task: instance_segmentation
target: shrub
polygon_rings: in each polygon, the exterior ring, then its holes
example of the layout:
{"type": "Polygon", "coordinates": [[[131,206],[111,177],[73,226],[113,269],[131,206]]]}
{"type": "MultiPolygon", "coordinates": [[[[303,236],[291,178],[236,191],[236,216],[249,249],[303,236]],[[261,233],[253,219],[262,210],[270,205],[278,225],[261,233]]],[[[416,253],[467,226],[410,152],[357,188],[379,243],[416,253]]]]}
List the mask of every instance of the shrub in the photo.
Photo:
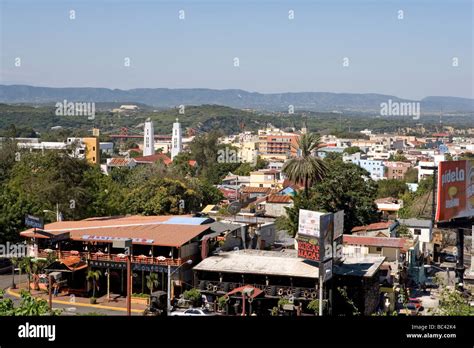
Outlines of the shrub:
{"type": "Polygon", "coordinates": [[[195,302],[199,301],[201,298],[201,294],[199,290],[195,288],[185,291],[183,295],[185,299],[190,301],[195,302]]]}

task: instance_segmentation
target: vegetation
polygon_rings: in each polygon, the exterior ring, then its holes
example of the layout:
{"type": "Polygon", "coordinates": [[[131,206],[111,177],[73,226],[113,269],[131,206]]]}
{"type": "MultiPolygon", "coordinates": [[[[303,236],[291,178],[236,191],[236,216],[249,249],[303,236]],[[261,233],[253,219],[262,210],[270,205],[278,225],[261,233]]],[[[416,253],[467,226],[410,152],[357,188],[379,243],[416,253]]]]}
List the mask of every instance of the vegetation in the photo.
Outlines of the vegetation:
{"type": "Polygon", "coordinates": [[[400,198],[408,189],[405,182],[403,180],[391,179],[385,180],[379,180],[377,183],[378,187],[377,192],[377,198],[385,198],[387,197],[400,198]]]}
{"type": "Polygon", "coordinates": [[[20,295],[21,299],[20,303],[18,307],[14,307],[13,301],[9,298],[0,300],[0,316],[29,316],[58,315],[61,313],[61,310],[51,310],[50,312],[49,306],[47,301],[39,298],[34,297],[26,291],[23,290],[20,295]]]}
{"type": "Polygon", "coordinates": [[[317,299],[312,299],[308,304],[307,309],[313,311],[315,315],[318,315],[319,313],[319,300],[317,299]]]}
{"type": "Polygon", "coordinates": [[[302,194],[296,194],[293,199],[293,206],[285,208],[287,212],[287,217],[278,219],[277,223],[280,228],[287,230],[291,236],[295,236],[298,229],[299,209],[304,209],[329,212],[345,211],[344,228],[345,232],[350,232],[353,227],[369,224],[373,222],[379,221],[379,213],[374,203],[377,191],[377,184],[370,177],[368,172],[356,165],[351,163],[345,163],[339,159],[329,159],[325,158],[325,165],[327,168],[327,173],[324,180],[315,184],[309,191],[308,197],[302,194]]]}
{"type": "Polygon", "coordinates": [[[185,300],[189,300],[190,302],[195,303],[199,302],[201,299],[201,294],[199,290],[200,289],[193,288],[192,289],[185,291],[183,294],[185,300]]]}
{"type": "Polygon", "coordinates": [[[86,279],[90,281],[92,281],[92,292],[93,290],[92,298],[94,299],[96,298],[95,293],[96,295],[97,283],[98,279],[99,281],[100,276],[102,276],[102,272],[99,270],[89,270],[86,276],[86,279]]]}
{"type": "Polygon", "coordinates": [[[317,182],[322,180],[325,175],[327,170],[326,165],[319,157],[313,156],[313,153],[321,146],[319,136],[313,133],[305,133],[298,140],[298,148],[300,152],[299,156],[292,158],[285,162],[282,171],[290,181],[304,185],[305,198],[309,198],[309,187],[317,182]]]}
{"type": "Polygon", "coordinates": [[[159,283],[158,278],[158,274],[156,273],[150,273],[150,274],[146,276],[146,283],[147,287],[150,291],[150,295],[153,292],[154,288],[158,287],[159,283]]]}
{"type": "Polygon", "coordinates": [[[437,310],[437,315],[454,316],[474,316],[474,308],[470,306],[468,302],[462,295],[459,291],[451,289],[444,288],[441,293],[439,306],[437,310]]]}
{"type": "Polygon", "coordinates": [[[351,146],[346,148],[345,148],[343,152],[348,154],[351,155],[357,153],[363,153],[363,151],[359,148],[361,147],[355,146],[351,146]]]}

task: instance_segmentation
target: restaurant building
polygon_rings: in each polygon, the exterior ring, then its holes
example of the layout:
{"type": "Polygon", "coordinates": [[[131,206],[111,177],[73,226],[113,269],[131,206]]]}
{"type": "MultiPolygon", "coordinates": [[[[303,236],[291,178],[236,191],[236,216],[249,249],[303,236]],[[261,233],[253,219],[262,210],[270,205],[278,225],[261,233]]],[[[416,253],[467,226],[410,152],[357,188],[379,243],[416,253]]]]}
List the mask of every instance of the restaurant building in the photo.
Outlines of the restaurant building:
{"type": "Polygon", "coordinates": [[[146,286],[146,274],[157,273],[159,282],[158,289],[166,290],[168,265],[173,273],[179,266],[179,270],[172,275],[172,291],[181,292],[192,279],[191,267],[200,261],[200,241],[204,235],[211,233],[210,224],[213,219],[184,216],[123,216],[119,217],[107,217],[91,218],[79,221],[61,221],[45,225],[42,230],[32,229],[21,232],[20,235],[28,240],[31,257],[45,258],[52,253],[57,259],[56,264],[64,265],[57,270],[64,269],[66,279],[71,279],[68,285],[75,294],[87,293],[87,283],[83,266],[78,269],[70,265],[87,264],[87,269],[100,270],[103,276],[99,279],[99,289],[110,289],[111,293],[125,295],[126,291],[126,256],[123,249],[113,248],[113,242],[118,240],[132,239],[131,260],[133,279],[133,293],[149,292],[146,286]],[[193,261],[192,265],[187,264],[188,259],[193,261]]]}
{"type": "MultiPolygon", "coordinates": [[[[301,304],[304,311],[310,301],[318,299],[319,283],[319,268],[314,262],[298,257],[296,250],[290,249],[275,251],[251,250],[247,249],[220,253],[206,258],[193,268],[194,276],[194,286],[209,298],[210,303],[223,296],[229,296],[228,313],[238,315],[244,312],[249,313],[254,311],[259,315],[269,315],[272,308],[278,305],[279,300],[283,298],[292,300],[295,305],[301,304]],[[252,288],[253,292],[251,303],[245,303],[246,309],[242,308],[243,299],[240,293],[235,294],[235,289],[252,288]]],[[[324,284],[324,299],[334,299],[331,308],[332,314],[345,314],[347,310],[347,304],[337,291],[337,287],[348,287],[347,294],[354,297],[354,301],[362,314],[369,314],[375,311],[379,303],[379,270],[386,257],[376,255],[366,255],[355,257],[346,257],[342,264],[334,266],[332,279],[324,284]]]]}

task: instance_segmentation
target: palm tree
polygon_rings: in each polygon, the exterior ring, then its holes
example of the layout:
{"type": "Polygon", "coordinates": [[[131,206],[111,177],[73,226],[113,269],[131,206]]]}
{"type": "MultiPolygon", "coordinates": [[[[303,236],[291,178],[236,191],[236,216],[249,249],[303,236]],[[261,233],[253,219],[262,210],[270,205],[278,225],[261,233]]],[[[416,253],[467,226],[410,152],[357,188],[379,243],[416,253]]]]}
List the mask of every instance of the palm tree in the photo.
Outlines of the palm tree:
{"type": "Polygon", "coordinates": [[[150,273],[150,275],[147,275],[146,278],[147,281],[146,282],[147,287],[150,291],[150,294],[152,294],[154,288],[159,286],[158,276],[157,273],[150,273]]]}
{"type": "Polygon", "coordinates": [[[322,180],[326,173],[327,169],[326,165],[320,158],[313,156],[313,152],[321,146],[320,141],[320,137],[314,133],[308,133],[302,135],[297,142],[300,154],[298,157],[292,158],[285,162],[282,170],[290,181],[304,185],[304,190],[306,198],[308,198],[309,187],[315,182],[322,180]]]}
{"type": "Polygon", "coordinates": [[[99,279],[102,274],[100,270],[92,271],[94,270],[89,270],[86,277],[87,280],[92,280],[93,286],[93,293],[92,297],[95,298],[96,284],[97,280],[99,279]]]}

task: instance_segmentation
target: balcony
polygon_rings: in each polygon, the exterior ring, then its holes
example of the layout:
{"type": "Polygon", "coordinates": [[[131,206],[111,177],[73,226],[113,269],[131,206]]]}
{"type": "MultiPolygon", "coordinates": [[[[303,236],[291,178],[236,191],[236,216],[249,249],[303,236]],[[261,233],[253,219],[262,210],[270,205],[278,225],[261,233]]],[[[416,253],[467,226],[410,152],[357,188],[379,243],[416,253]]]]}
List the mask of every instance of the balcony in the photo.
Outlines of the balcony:
{"type": "MultiPolygon", "coordinates": [[[[93,253],[89,252],[69,251],[61,251],[61,258],[65,258],[73,256],[79,257],[84,260],[104,261],[121,262],[126,262],[126,258],[125,254],[109,254],[98,252],[93,253]]],[[[152,257],[150,256],[141,255],[137,256],[132,256],[132,263],[165,266],[179,266],[186,262],[189,259],[174,258],[167,258],[163,256],[152,257]]],[[[58,251],[51,250],[52,249],[47,249],[43,250],[39,250],[37,256],[37,257],[46,258],[51,254],[55,255],[57,258],[58,251]]]]}

